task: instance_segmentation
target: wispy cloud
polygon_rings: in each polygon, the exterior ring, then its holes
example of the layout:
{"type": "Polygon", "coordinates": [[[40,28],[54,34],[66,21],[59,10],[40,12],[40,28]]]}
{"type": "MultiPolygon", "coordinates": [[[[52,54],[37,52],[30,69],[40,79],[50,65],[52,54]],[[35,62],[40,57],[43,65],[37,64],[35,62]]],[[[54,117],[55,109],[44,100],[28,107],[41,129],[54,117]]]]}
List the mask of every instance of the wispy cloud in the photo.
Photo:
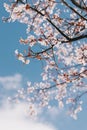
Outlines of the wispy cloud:
{"type": "Polygon", "coordinates": [[[61,111],[59,110],[58,106],[54,106],[52,107],[49,109],[48,108],[47,115],[51,116],[49,117],[54,120],[56,117],[57,119],[61,111]]]}
{"type": "Polygon", "coordinates": [[[30,130],[28,129],[33,130],[55,130],[53,127],[48,124],[45,124],[33,121],[28,118],[27,120],[24,115],[24,109],[25,111],[24,106],[24,104],[17,105],[14,107],[10,106],[6,104],[5,106],[1,107],[0,112],[0,129],[3,130],[8,130],[6,129],[13,130],[30,130]]]}
{"type": "Polygon", "coordinates": [[[57,107],[53,107],[45,112],[45,113],[41,110],[40,110],[35,107],[40,115],[36,118],[38,118],[37,121],[34,121],[30,120],[29,113],[31,111],[27,111],[29,110],[29,103],[28,106],[25,102],[25,104],[22,103],[19,105],[16,104],[15,107],[12,107],[12,104],[11,106],[7,104],[5,100],[7,100],[7,97],[12,96],[16,89],[17,91],[22,85],[23,87],[23,80],[22,82],[23,78],[22,75],[18,74],[14,74],[16,75],[10,76],[0,77],[0,102],[1,106],[0,111],[0,126],[1,130],[8,130],[6,129],[13,130],[30,130],[28,129],[33,130],[56,130],[52,125],[55,120],[55,118],[59,118],[58,117],[59,112],[57,107]],[[50,117],[51,121],[52,121],[50,126],[49,124],[48,117],[50,117]],[[26,116],[24,115],[29,114],[26,116]]]}
{"type": "Polygon", "coordinates": [[[16,74],[12,76],[10,76],[0,77],[0,86],[1,86],[6,89],[11,89],[9,90],[13,89],[16,89],[20,87],[21,85],[22,80],[22,76],[20,74],[16,74]]]}

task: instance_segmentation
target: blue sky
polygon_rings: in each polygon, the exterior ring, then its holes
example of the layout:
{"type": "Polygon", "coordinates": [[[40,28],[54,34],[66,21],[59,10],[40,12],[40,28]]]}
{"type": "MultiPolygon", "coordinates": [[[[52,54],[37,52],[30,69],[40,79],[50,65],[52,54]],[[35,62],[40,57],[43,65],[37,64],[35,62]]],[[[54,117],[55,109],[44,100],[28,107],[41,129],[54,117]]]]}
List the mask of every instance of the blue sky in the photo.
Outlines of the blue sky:
{"type": "MultiPolygon", "coordinates": [[[[14,52],[16,49],[23,50],[23,46],[19,44],[19,38],[22,37],[26,37],[26,26],[22,24],[17,23],[4,23],[2,22],[2,18],[3,16],[7,16],[7,14],[4,9],[3,4],[3,2],[6,2],[6,0],[2,1],[2,0],[0,2],[0,11],[1,9],[0,16],[0,99],[2,103],[0,110],[0,122],[3,118],[3,120],[6,118],[7,113],[12,116],[9,116],[8,125],[9,123],[11,118],[14,118],[14,121],[13,119],[11,120],[16,122],[16,118],[18,118],[19,124],[23,124],[22,123],[24,119],[22,120],[20,115],[24,116],[22,115],[22,111],[18,117],[11,115],[15,115],[12,113],[14,113],[18,114],[18,110],[22,107],[18,107],[17,106],[13,109],[12,109],[8,107],[6,109],[5,105],[5,102],[3,102],[5,99],[6,98],[14,93],[18,87],[25,85],[26,85],[26,81],[29,80],[33,82],[34,81],[40,81],[40,77],[39,75],[41,71],[41,64],[35,60],[30,62],[32,63],[29,65],[24,65],[19,61],[17,61],[16,56],[15,58],[14,52]],[[14,86],[12,89],[11,87],[14,85],[14,86]],[[4,113],[4,111],[6,111],[5,114],[4,113]],[[16,112],[17,107],[18,109],[16,112]],[[1,114],[2,112],[3,114],[1,114]]],[[[54,109],[55,111],[51,111],[50,114],[48,111],[42,114],[43,115],[39,118],[42,120],[41,124],[36,123],[37,129],[38,130],[39,130],[40,126],[42,128],[43,126],[44,130],[51,130],[51,125],[54,127],[52,130],[87,130],[87,107],[85,104],[84,109],[78,116],[78,120],[76,120],[76,121],[69,117],[65,114],[65,110],[60,111],[57,107],[54,109]],[[47,122],[50,124],[49,128],[45,128],[47,127],[47,122]],[[58,111],[56,114],[56,110],[58,110],[58,111]],[[44,125],[45,123],[45,127],[44,125]]],[[[30,130],[36,130],[34,126],[33,128],[34,123],[30,123],[26,126],[30,128],[32,129],[30,130]]],[[[6,130],[6,128],[1,125],[5,122],[1,121],[3,122],[0,124],[0,128],[2,128],[2,130],[6,130]]],[[[24,125],[25,127],[27,122],[27,121],[26,120],[24,125]]],[[[16,129],[21,129],[21,127],[17,127],[16,129]]],[[[15,124],[13,122],[13,125],[19,125],[15,123],[15,124]]],[[[20,105],[23,106],[23,105],[24,104],[20,105]]],[[[27,130],[27,128],[24,129],[27,130]]]]}

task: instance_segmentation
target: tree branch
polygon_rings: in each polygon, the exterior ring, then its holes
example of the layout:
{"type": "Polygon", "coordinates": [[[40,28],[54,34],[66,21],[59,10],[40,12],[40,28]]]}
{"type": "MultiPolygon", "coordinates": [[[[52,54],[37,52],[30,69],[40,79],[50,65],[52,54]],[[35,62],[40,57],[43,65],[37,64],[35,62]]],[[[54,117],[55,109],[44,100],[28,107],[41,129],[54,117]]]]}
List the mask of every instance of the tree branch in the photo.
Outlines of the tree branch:
{"type": "Polygon", "coordinates": [[[87,21],[87,18],[86,18],[83,16],[73,8],[66,2],[64,1],[66,0],[62,0],[63,3],[75,13],[83,19],[87,21]]]}
{"type": "Polygon", "coordinates": [[[77,2],[75,1],[77,0],[71,0],[72,3],[79,8],[83,10],[87,10],[87,7],[82,6],[77,2]]]}

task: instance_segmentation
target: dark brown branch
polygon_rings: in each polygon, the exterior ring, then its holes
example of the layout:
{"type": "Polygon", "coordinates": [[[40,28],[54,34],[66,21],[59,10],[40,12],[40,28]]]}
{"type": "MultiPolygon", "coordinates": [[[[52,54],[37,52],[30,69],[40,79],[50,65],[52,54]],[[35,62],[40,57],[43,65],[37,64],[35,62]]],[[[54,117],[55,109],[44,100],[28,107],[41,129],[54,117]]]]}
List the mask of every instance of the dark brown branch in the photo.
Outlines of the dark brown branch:
{"type": "Polygon", "coordinates": [[[76,103],[82,96],[85,96],[83,95],[87,94],[87,91],[84,92],[79,95],[76,95],[78,96],[74,99],[76,103]]]}
{"type": "MultiPolygon", "coordinates": [[[[68,40],[66,41],[61,41],[61,43],[67,43],[72,42],[83,39],[83,38],[87,38],[87,35],[82,35],[68,40]]],[[[42,53],[46,52],[52,49],[55,45],[54,43],[52,46],[42,51],[36,52],[38,53],[34,52],[33,53],[34,55],[32,56],[38,55],[42,53]]],[[[27,57],[29,57],[29,55],[24,56],[27,57]]],[[[58,43],[57,42],[57,44],[58,44],[58,43]]]]}
{"type": "MultiPolygon", "coordinates": [[[[48,18],[45,19],[58,31],[58,32],[68,40],[66,41],[61,41],[61,43],[66,43],[75,41],[85,38],[87,38],[87,34],[85,35],[81,35],[77,37],[71,38],[70,38],[65,34],[64,34],[62,30],[61,30],[48,18]]],[[[75,10],[70,6],[63,0],[62,1],[63,3],[75,12],[82,18],[86,20],[87,20],[86,18],[81,15],[75,10]]],[[[31,9],[36,12],[42,16],[45,16],[42,12],[33,7],[29,6],[30,8],[31,9]]],[[[16,2],[18,5],[18,1],[19,2],[23,4],[27,4],[25,3],[21,0],[17,0],[16,2]]],[[[47,51],[51,49],[50,47],[48,50],[47,48],[47,51]]]]}
{"type": "Polygon", "coordinates": [[[87,7],[85,7],[81,5],[77,2],[75,1],[77,0],[71,0],[72,3],[77,7],[83,10],[87,10],[87,7]]]}
{"type": "MultiPolygon", "coordinates": [[[[59,83],[55,83],[57,84],[52,85],[49,87],[44,88],[40,89],[41,90],[48,90],[56,87],[62,85],[72,83],[74,81],[79,80],[77,79],[82,78],[81,74],[82,74],[86,71],[87,71],[87,70],[86,70],[83,71],[74,76],[75,77],[69,80],[70,81],[66,81],[59,83]]],[[[39,89],[35,89],[38,90],[39,91],[39,89]]],[[[71,76],[71,75],[70,74],[70,76],[71,76]]]]}
{"type": "Polygon", "coordinates": [[[16,0],[15,4],[16,3],[19,4],[17,3],[26,4],[27,3],[27,0],[26,1],[26,2],[23,2],[23,0],[16,0]]]}
{"type": "Polygon", "coordinates": [[[63,3],[75,13],[83,19],[87,21],[87,19],[78,12],[73,8],[66,2],[64,1],[66,0],[62,0],[63,3]]]}
{"type": "Polygon", "coordinates": [[[68,40],[71,40],[71,38],[70,38],[66,35],[63,33],[64,32],[60,30],[51,20],[47,18],[47,22],[48,20],[50,24],[51,23],[52,26],[56,28],[55,29],[59,32],[61,32],[59,33],[63,36],[68,40]]]}
{"type": "MultiPolygon", "coordinates": [[[[49,18],[46,18],[46,20],[50,23],[51,23],[52,26],[59,32],[60,32],[60,34],[64,36],[67,40],[70,40],[70,38],[61,31],[49,18]]],[[[46,16],[45,15],[35,8],[31,7],[30,8],[35,11],[42,16],[46,16]]]]}
{"type": "Polygon", "coordinates": [[[71,39],[71,41],[75,41],[85,38],[87,38],[87,33],[86,35],[82,35],[71,39]]]}
{"type": "Polygon", "coordinates": [[[62,41],[62,43],[65,43],[72,42],[86,38],[87,38],[87,34],[85,35],[81,35],[77,37],[72,38],[68,41],[62,41]]]}
{"type": "MultiPolygon", "coordinates": [[[[79,40],[85,38],[87,38],[87,35],[81,35],[77,37],[73,38],[70,38],[61,31],[49,18],[46,18],[49,23],[51,23],[52,26],[59,32],[60,32],[61,35],[65,37],[68,41],[65,42],[71,42],[79,40]]],[[[38,13],[42,16],[43,16],[45,15],[36,9],[32,7],[30,7],[30,8],[38,13]]],[[[83,16],[80,17],[85,18],[83,16]]],[[[86,18],[86,20],[87,20],[87,19],[86,18]]],[[[63,42],[64,42],[64,41],[63,40],[63,42]]]]}

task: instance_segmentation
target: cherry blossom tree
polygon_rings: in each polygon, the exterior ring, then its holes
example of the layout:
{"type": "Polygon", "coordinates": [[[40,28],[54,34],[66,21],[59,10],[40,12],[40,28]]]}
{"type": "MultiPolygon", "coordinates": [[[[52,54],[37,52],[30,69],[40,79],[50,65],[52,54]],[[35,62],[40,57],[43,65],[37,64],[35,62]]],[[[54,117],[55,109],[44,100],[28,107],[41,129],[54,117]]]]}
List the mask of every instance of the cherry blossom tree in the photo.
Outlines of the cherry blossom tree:
{"type": "Polygon", "coordinates": [[[22,52],[24,53],[20,53],[18,49],[14,51],[16,55],[18,60],[22,61],[25,64],[29,64],[32,58],[41,61],[43,66],[43,71],[41,74],[42,78],[42,82],[32,84],[29,80],[27,83],[27,89],[22,88],[21,90],[18,90],[18,94],[16,95],[14,99],[20,99],[20,98],[27,101],[30,105],[30,114],[32,115],[37,113],[34,110],[34,106],[38,104],[38,107],[45,107],[50,108],[55,104],[51,102],[56,102],[56,105],[58,102],[59,108],[61,108],[67,105],[69,109],[69,115],[76,119],[77,117],[77,113],[81,111],[83,102],[87,97],[87,0],[30,0],[32,1],[26,0],[13,0],[15,1],[10,1],[8,4],[4,3],[5,10],[9,13],[9,17],[7,18],[3,18],[4,23],[5,22],[19,22],[27,25],[26,34],[26,39],[22,38],[20,38],[20,44],[26,45],[28,49],[22,52]]]}

